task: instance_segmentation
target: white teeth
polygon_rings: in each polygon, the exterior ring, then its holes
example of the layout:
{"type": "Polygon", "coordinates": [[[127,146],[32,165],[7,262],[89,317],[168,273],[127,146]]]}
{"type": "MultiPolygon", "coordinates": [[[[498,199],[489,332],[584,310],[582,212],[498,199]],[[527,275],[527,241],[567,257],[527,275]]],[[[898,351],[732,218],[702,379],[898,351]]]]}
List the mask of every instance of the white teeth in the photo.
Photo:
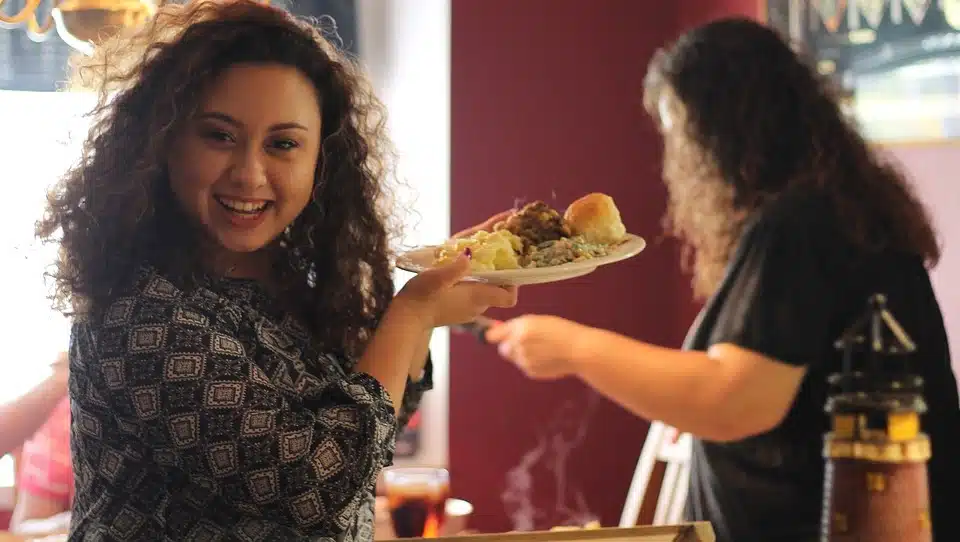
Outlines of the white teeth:
{"type": "Polygon", "coordinates": [[[252,202],[222,198],[216,198],[220,203],[226,207],[232,210],[245,213],[256,213],[265,210],[269,203],[268,201],[258,202],[252,202]]]}

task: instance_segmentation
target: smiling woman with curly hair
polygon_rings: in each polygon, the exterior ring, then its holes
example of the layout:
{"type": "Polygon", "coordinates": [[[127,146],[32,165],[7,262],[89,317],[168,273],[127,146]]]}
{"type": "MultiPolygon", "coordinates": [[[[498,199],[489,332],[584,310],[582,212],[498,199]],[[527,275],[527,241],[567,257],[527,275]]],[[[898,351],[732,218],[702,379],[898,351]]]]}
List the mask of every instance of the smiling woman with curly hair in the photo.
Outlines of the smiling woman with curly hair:
{"type": "Polygon", "coordinates": [[[487,338],[500,344],[500,351],[531,377],[548,379],[573,374],[645,419],[661,420],[695,436],[686,515],[691,519],[712,522],[719,542],[812,542],[820,539],[824,467],[822,444],[830,422],[824,411],[828,390],[827,376],[842,366],[833,342],[859,317],[872,293],[886,294],[888,306],[921,349],[911,367],[924,378],[929,411],[921,421],[932,442],[933,456],[929,465],[932,521],[936,540],[959,540],[949,505],[960,479],[956,458],[960,450],[960,407],[943,320],[927,271],[941,253],[929,218],[901,172],[866,143],[842,110],[830,85],[774,31],[750,20],[724,19],[690,31],[654,57],[647,72],[644,105],[661,129],[664,145],[663,176],[669,193],[667,229],[685,243],[692,258],[695,294],[707,302],[680,351],[659,347],[550,316],[524,316],[492,329],[487,338]]]}
{"type": "Polygon", "coordinates": [[[427,346],[433,327],[468,321],[492,306],[513,306],[517,290],[458,280],[470,270],[467,259],[416,276],[394,297],[389,238],[391,217],[386,188],[391,172],[382,108],[361,74],[317,29],[279,9],[246,0],[226,0],[164,6],[146,28],[105,43],[79,70],[80,81],[101,93],[82,159],[50,193],[47,215],[38,223],[38,235],[62,246],[55,272],[57,303],[75,316],[70,355],[70,383],[76,487],[71,540],[372,540],[373,487],[380,468],[391,463],[396,429],[404,424],[431,383],[427,346]]]}

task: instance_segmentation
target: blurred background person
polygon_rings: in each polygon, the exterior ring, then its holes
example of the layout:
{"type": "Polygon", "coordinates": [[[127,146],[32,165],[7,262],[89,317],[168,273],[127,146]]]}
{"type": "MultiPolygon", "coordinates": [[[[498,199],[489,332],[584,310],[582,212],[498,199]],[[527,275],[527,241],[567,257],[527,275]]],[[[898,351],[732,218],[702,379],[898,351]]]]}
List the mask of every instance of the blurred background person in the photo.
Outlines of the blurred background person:
{"type": "Polygon", "coordinates": [[[661,347],[552,316],[522,316],[490,329],[486,338],[499,344],[499,351],[532,378],[551,379],[574,375],[640,417],[662,421],[695,436],[686,516],[712,523],[720,542],[810,542],[819,540],[824,476],[823,437],[830,427],[824,408],[828,390],[827,376],[841,368],[841,355],[833,343],[861,315],[871,294],[884,293],[891,311],[920,347],[911,368],[923,377],[928,411],[921,422],[934,447],[928,473],[935,540],[960,540],[950,504],[960,483],[960,407],[943,318],[927,272],[940,258],[940,247],[928,214],[899,169],[871,150],[851,120],[842,112],[832,87],[772,29],[746,19],[724,19],[691,30],[653,57],[646,76],[644,104],[661,129],[664,147],[663,177],[669,192],[667,221],[670,232],[685,243],[692,257],[694,290],[706,303],[680,350],[661,347]]]}
{"type": "Polygon", "coordinates": [[[63,397],[44,424],[23,446],[19,456],[17,498],[10,526],[11,530],[19,534],[40,536],[50,534],[67,532],[70,524],[72,499],[74,491],[74,476],[70,450],[70,424],[71,418],[69,398],[63,397]]]}
{"type": "Polygon", "coordinates": [[[51,367],[51,374],[23,395],[0,406],[0,456],[15,450],[41,428],[57,407],[66,401],[69,371],[66,353],[61,353],[51,367]]]}

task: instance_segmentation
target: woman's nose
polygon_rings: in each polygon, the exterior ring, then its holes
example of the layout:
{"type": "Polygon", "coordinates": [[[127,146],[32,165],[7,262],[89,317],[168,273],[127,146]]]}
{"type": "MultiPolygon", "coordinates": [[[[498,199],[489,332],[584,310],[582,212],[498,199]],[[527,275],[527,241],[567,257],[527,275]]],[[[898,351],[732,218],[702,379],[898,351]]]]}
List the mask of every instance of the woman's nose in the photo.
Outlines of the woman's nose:
{"type": "Polygon", "coordinates": [[[264,164],[263,150],[257,147],[251,146],[247,146],[239,149],[235,154],[230,177],[231,183],[237,186],[249,189],[259,187],[266,184],[266,174],[264,164]]]}

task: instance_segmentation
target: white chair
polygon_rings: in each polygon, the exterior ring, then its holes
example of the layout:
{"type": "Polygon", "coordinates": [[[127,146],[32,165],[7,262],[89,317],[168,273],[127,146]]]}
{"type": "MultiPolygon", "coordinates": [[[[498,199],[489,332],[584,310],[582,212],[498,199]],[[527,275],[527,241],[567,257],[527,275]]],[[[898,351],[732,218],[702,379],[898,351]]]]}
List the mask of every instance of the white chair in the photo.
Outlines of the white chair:
{"type": "Polygon", "coordinates": [[[667,463],[655,510],[653,525],[676,524],[682,522],[683,513],[689,484],[692,437],[687,433],[680,433],[677,429],[655,420],[651,424],[637,464],[620,520],[619,527],[632,527],[637,525],[643,502],[648,490],[655,465],[659,461],[667,463]]]}

